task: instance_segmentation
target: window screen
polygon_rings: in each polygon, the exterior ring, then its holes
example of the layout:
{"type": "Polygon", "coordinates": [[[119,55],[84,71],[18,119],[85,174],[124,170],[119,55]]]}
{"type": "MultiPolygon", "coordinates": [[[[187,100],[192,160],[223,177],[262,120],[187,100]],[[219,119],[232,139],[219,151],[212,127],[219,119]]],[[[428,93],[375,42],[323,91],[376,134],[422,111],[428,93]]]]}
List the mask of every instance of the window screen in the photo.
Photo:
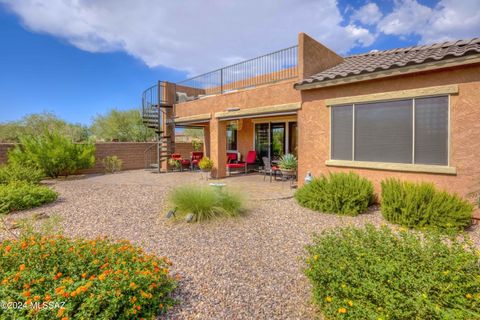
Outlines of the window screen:
{"type": "Polygon", "coordinates": [[[412,110],[412,100],[398,100],[400,101],[383,102],[355,105],[355,151],[354,160],[361,161],[390,162],[399,163],[412,163],[413,123],[412,110]]]}
{"type": "Polygon", "coordinates": [[[448,96],[421,98],[382,102],[357,104],[344,106],[333,106],[331,112],[332,133],[331,140],[331,159],[346,160],[416,164],[448,165],[448,128],[449,124],[448,113],[448,96]],[[352,133],[352,121],[354,121],[354,128],[352,133]],[[354,144],[352,158],[352,139],[354,144]]]}
{"type": "Polygon", "coordinates": [[[441,97],[419,98],[415,99],[415,163],[422,164],[448,165],[448,96],[441,97]]]}
{"type": "Polygon", "coordinates": [[[332,124],[331,133],[331,158],[339,160],[352,160],[352,136],[353,114],[353,105],[348,105],[344,106],[337,106],[331,109],[331,126],[332,124]]]}

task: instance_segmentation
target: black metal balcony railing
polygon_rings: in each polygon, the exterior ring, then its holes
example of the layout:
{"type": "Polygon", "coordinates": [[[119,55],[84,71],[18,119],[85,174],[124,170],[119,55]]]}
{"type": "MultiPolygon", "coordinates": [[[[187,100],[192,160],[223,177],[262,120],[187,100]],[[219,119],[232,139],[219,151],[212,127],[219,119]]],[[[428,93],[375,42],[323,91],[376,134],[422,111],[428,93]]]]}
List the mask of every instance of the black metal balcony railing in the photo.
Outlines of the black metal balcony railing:
{"type": "Polygon", "coordinates": [[[298,75],[298,45],[283,49],[213,71],[198,76],[176,83],[177,102],[183,102],[199,98],[205,96],[224,93],[268,83],[293,78],[298,75]]]}
{"type": "Polygon", "coordinates": [[[298,57],[297,59],[298,46],[294,46],[277,51],[235,64],[179,82],[175,84],[161,81],[145,90],[142,95],[142,115],[143,121],[148,127],[153,128],[157,131],[161,130],[160,126],[163,115],[161,109],[163,107],[171,107],[176,103],[180,103],[197,99],[206,96],[225,93],[273,82],[294,78],[298,75],[298,57]]]}

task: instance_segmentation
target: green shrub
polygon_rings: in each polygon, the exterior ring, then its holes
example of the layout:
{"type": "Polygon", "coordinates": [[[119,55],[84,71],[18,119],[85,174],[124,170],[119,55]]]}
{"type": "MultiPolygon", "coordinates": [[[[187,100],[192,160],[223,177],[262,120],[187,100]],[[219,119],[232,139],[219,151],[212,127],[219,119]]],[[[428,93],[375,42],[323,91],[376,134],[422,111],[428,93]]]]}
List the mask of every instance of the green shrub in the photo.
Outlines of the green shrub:
{"type": "Polygon", "coordinates": [[[475,253],[473,245],[452,238],[450,242],[435,234],[429,233],[422,235],[413,231],[401,231],[395,234],[387,226],[377,229],[370,225],[364,230],[353,228],[348,228],[327,232],[320,236],[315,236],[313,244],[307,247],[306,274],[313,287],[313,298],[325,317],[332,319],[480,319],[480,281],[479,256],[475,253]]]}
{"type": "Polygon", "coordinates": [[[381,182],[382,190],[381,210],[384,218],[390,222],[399,224],[404,226],[418,228],[428,228],[432,227],[442,229],[462,229],[469,226],[471,222],[473,207],[468,201],[462,199],[456,195],[452,195],[446,192],[436,190],[433,184],[426,183],[416,184],[408,182],[403,182],[396,179],[388,179],[381,182]]]}
{"type": "Polygon", "coordinates": [[[21,181],[28,182],[34,184],[38,184],[42,179],[45,176],[42,170],[39,169],[32,166],[26,165],[24,166],[17,163],[7,163],[9,164],[0,166],[0,184],[7,184],[14,181],[21,181]]]}
{"type": "Polygon", "coordinates": [[[5,302],[21,302],[26,308],[0,308],[0,318],[7,319],[152,319],[160,313],[166,312],[175,302],[170,296],[177,283],[169,273],[170,261],[144,252],[127,241],[112,242],[105,239],[86,240],[82,239],[70,239],[59,236],[47,236],[33,235],[16,240],[5,240],[0,245],[0,252],[3,256],[0,260],[0,301],[5,302]],[[39,311],[34,308],[36,302],[39,306],[45,302],[45,307],[39,311]]]}
{"type": "Polygon", "coordinates": [[[56,192],[45,186],[34,185],[26,182],[11,182],[5,185],[0,185],[0,210],[4,212],[9,212],[28,209],[52,202],[56,200],[58,196],[56,192]]]}
{"type": "Polygon", "coordinates": [[[192,145],[193,151],[201,151],[203,145],[201,140],[196,138],[194,139],[192,139],[192,145]]]}
{"type": "Polygon", "coordinates": [[[44,171],[47,176],[55,178],[61,175],[69,175],[74,173],[78,170],[92,167],[95,162],[95,145],[91,143],[80,144],[76,144],[66,137],[54,132],[45,131],[43,135],[35,137],[33,136],[25,136],[20,139],[20,144],[14,148],[9,153],[9,161],[25,166],[34,166],[44,171]]]}
{"type": "Polygon", "coordinates": [[[190,213],[194,215],[193,220],[198,222],[221,217],[232,217],[240,215],[244,210],[244,202],[243,198],[240,194],[226,190],[219,190],[209,186],[194,186],[187,185],[176,188],[169,194],[169,201],[171,206],[178,209],[176,213],[178,218],[183,218],[190,213]]]}
{"type": "Polygon", "coordinates": [[[346,215],[357,215],[366,211],[369,205],[373,204],[375,199],[374,194],[374,189],[372,183],[366,179],[359,176],[352,172],[348,173],[332,173],[328,176],[322,176],[313,179],[311,183],[306,184],[297,190],[295,197],[299,204],[305,207],[318,211],[328,213],[336,213],[346,215]]]}
{"type": "Polygon", "coordinates": [[[102,161],[103,167],[104,165],[105,172],[110,173],[114,173],[122,170],[123,161],[119,158],[117,156],[113,155],[114,156],[109,156],[105,157],[102,161]]]}
{"type": "Polygon", "coordinates": [[[180,169],[181,165],[181,164],[180,160],[172,158],[169,158],[168,160],[168,164],[172,167],[176,169],[180,169]]]}

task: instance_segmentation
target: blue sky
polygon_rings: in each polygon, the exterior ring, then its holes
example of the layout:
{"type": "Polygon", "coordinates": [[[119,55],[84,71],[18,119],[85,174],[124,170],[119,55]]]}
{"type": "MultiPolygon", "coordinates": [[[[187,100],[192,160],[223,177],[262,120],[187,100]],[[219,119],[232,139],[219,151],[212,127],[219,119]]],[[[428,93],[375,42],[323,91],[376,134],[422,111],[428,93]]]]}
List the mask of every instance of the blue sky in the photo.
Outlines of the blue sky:
{"type": "Polygon", "coordinates": [[[112,108],[127,109],[139,107],[141,91],[160,79],[174,82],[199,73],[295,44],[297,32],[305,31],[340,54],[360,53],[375,49],[386,49],[431,42],[480,36],[480,0],[456,0],[429,1],[415,0],[344,1],[326,0],[245,0],[239,1],[207,0],[199,2],[195,0],[168,1],[140,0],[136,1],[120,0],[0,0],[0,122],[20,119],[25,114],[46,111],[52,112],[68,121],[89,124],[94,116],[112,108]]]}

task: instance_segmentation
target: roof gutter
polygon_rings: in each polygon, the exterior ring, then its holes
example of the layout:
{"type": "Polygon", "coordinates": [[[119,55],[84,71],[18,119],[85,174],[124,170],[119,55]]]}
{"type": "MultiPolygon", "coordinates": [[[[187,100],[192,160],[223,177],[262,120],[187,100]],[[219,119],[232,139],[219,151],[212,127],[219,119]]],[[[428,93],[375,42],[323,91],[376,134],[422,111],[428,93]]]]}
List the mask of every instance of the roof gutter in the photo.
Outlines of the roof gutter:
{"type": "Polygon", "coordinates": [[[298,90],[308,90],[327,87],[359,82],[401,75],[421,72],[457,66],[467,65],[469,64],[480,63],[480,54],[471,55],[457,58],[454,58],[409,66],[369,73],[368,73],[341,78],[304,84],[295,84],[294,88],[298,90]]]}

